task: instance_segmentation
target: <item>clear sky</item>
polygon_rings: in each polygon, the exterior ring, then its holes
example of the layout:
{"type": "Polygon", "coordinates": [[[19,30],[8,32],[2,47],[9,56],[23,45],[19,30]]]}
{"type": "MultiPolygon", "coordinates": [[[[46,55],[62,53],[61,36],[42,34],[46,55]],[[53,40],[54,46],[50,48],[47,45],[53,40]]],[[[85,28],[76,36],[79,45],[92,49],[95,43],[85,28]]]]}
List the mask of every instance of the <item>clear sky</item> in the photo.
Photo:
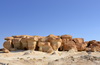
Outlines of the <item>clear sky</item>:
{"type": "Polygon", "coordinates": [[[50,34],[59,35],[68,34],[73,36],[73,38],[85,38],[86,41],[95,39],[99,41],[100,39],[100,0],[0,0],[0,46],[1,48],[4,41],[4,38],[7,37],[14,35],[35,35],[46,36],[50,34]]]}

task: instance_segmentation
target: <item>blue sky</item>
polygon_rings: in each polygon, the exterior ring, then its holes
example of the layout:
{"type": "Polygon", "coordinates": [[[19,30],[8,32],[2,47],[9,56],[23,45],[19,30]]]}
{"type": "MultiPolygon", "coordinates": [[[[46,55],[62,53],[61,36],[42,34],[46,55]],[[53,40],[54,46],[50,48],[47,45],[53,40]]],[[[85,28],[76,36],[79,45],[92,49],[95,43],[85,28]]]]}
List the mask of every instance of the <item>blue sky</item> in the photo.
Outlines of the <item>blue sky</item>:
{"type": "Polygon", "coordinates": [[[14,35],[35,35],[46,36],[50,34],[60,35],[67,34],[72,35],[74,39],[75,38],[84,38],[87,42],[88,40],[92,40],[94,39],[99,41],[100,39],[100,0],[0,0],[0,46],[1,48],[4,41],[4,38],[7,37],[14,35]]]}

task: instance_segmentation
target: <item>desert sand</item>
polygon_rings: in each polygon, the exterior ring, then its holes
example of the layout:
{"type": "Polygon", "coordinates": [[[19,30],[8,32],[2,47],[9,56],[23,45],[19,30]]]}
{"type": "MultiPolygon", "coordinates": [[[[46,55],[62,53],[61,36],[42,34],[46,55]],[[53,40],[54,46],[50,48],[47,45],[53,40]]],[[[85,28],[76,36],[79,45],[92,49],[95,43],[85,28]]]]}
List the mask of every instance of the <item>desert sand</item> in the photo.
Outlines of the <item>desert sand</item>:
{"type": "Polygon", "coordinates": [[[8,53],[2,53],[1,51],[0,56],[0,65],[100,65],[100,52],[88,52],[84,51],[80,52],[76,52],[72,50],[70,51],[64,51],[54,52],[53,54],[49,54],[44,52],[36,51],[32,52],[28,50],[27,51],[19,50],[21,51],[16,51],[8,53]]]}

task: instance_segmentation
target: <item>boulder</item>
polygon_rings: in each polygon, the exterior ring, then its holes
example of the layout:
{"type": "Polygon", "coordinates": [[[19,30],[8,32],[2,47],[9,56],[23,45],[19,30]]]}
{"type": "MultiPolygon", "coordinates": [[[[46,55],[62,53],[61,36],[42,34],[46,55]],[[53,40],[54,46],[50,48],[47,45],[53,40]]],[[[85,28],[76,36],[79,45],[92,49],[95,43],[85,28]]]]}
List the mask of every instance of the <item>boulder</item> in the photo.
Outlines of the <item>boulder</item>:
{"type": "Polygon", "coordinates": [[[22,47],[21,42],[21,38],[14,38],[12,41],[13,44],[15,49],[21,49],[21,45],[22,47]]]}
{"type": "Polygon", "coordinates": [[[38,39],[38,37],[36,36],[32,36],[34,37],[30,37],[27,39],[28,45],[28,49],[31,50],[35,50],[38,39]]]}
{"type": "Polygon", "coordinates": [[[54,52],[53,51],[53,50],[50,44],[50,42],[40,42],[38,43],[39,51],[50,53],[54,52]]]}
{"type": "Polygon", "coordinates": [[[70,35],[63,35],[62,34],[61,39],[66,39],[68,41],[72,41],[72,36],[70,35]]]}
{"type": "Polygon", "coordinates": [[[72,41],[72,36],[70,35],[63,35],[61,36],[62,42],[60,49],[61,51],[66,49],[63,48],[66,46],[65,44],[70,41],[72,41]],[[65,46],[64,47],[64,45],[65,45],[65,46]]]}
{"type": "Polygon", "coordinates": [[[96,43],[91,43],[93,44],[90,44],[91,51],[100,51],[100,44],[96,43]]]}
{"type": "Polygon", "coordinates": [[[50,42],[51,42],[51,40],[56,38],[60,38],[61,37],[51,34],[47,36],[47,41],[50,42]]]}
{"type": "Polygon", "coordinates": [[[12,48],[12,40],[8,40],[3,43],[3,47],[9,50],[12,48]]]}
{"type": "Polygon", "coordinates": [[[24,38],[21,39],[22,49],[26,50],[30,48],[27,47],[29,46],[32,39],[34,40],[32,41],[38,41],[38,38],[40,38],[40,36],[26,36],[28,37],[24,38]],[[29,41],[29,45],[28,43],[29,41]]]}
{"type": "Polygon", "coordinates": [[[87,43],[75,43],[76,47],[78,51],[85,51],[86,47],[87,47],[87,43]]]}
{"type": "Polygon", "coordinates": [[[91,48],[91,51],[100,51],[100,42],[95,40],[92,40],[87,43],[87,48],[91,48]]]}
{"type": "Polygon", "coordinates": [[[84,39],[82,38],[75,38],[72,40],[76,43],[84,43],[84,39]]]}
{"type": "Polygon", "coordinates": [[[57,50],[61,47],[62,41],[62,39],[58,38],[53,38],[55,39],[51,39],[50,42],[52,47],[54,51],[59,51],[57,50]]]}
{"type": "Polygon", "coordinates": [[[99,43],[95,40],[92,40],[88,42],[88,45],[96,43],[99,43]]]}
{"type": "Polygon", "coordinates": [[[96,52],[94,51],[99,51],[100,53],[100,46],[94,46],[96,47],[92,47],[91,50],[91,51],[96,52]]]}
{"type": "Polygon", "coordinates": [[[65,40],[62,41],[66,41],[64,42],[63,43],[63,49],[64,51],[68,51],[72,49],[78,50],[77,49],[75,43],[76,42],[70,41],[66,42],[67,41],[65,40]]]}
{"type": "Polygon", "coordinates": [[[23,46],[21,46],[23,50],[27,50],[28,49],[28,45],[27,38],[22,38],[21,41],[21,45],[23,46]]]}

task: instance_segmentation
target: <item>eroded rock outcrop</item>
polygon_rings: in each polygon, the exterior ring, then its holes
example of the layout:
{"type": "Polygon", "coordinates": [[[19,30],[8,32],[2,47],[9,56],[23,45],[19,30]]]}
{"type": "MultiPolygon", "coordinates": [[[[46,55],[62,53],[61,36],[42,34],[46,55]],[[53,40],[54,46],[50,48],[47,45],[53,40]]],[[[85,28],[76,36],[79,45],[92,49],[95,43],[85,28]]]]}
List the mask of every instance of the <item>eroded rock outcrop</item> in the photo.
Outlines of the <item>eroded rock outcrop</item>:
{"type": "Polygon", "coordinates": [[[83,38],[74,38],[73,40],[75,43],[76,47],[78,51],[85,51],[87,45],[86,41],[85,43],[83,38]]]}
{"type": "Polygon", "coordinates": [[[36,36],[31,37],[27,38],[28,45],[28,49],[31,50],[35,50],[38,39],[38,37],[36,36]]]}
{"type": "Polygon", "coordinates": [[[12,41],[12,43],[15,49],[21,49],[21,38],[14,38],[12,41]]]}
{"type": "Polygon", "coordinates": [[[53,51],[52,46],[51,48],[50,42],[39,42],[38,45],[39,47],[39,51],[50,53],[54,52],[53,51]]]}
{"type": "Polygon", "coordinates": [[[91,50],[92,51],[100,51],[100,45],[99,41],[93,40],[88,42],[88,46],[91,50]]]}
{"type": "Polygon", "coordinates": [[[66,35],[58,36],[51,34],[47,36],[37,36],[23,35],[18,35],[10,37],[6,37],[5,40],[6,40],[3,45],[5,47],[3,48],[9,51],[22,50],[33,50],[33,51],[35,50],[44,52],[51,53],[54,51],[59,51],[57,50],[64,51],[68,51],[72,49],[79,51],[100,51],[100,42],[95,40],[89,41],[84,41],[84,39],[82,38],[72,38],[72,36],[70,35],[66,35]]]}

